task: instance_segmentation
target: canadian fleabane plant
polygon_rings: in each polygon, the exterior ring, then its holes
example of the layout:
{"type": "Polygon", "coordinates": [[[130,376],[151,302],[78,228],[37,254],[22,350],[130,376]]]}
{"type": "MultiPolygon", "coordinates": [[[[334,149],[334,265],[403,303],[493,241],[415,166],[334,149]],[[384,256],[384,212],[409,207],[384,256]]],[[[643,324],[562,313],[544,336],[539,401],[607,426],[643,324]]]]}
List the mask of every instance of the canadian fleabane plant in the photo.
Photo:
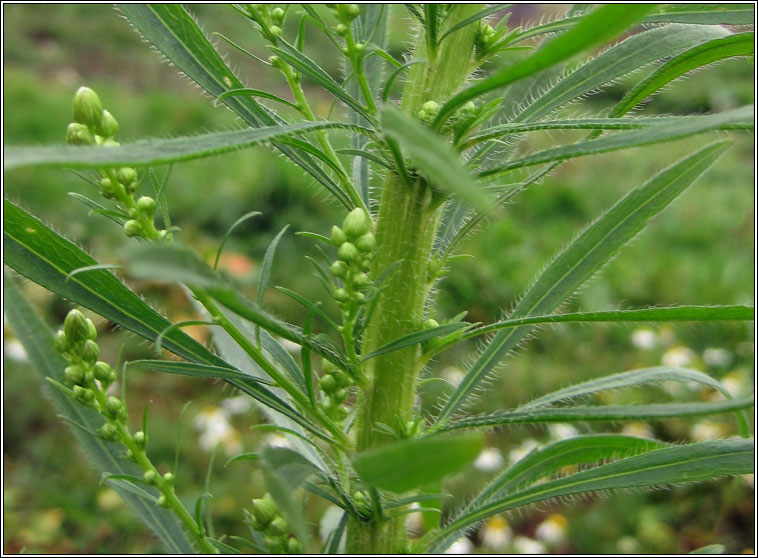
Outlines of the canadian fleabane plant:
{"type": "Polygon", "coordinates": [[[487,518],[527,505],[581,493],[699,481],[753,472],[753,440],[744,412],[753,406],[753,397],[734,398],[716,379],[696,370],[667,366],[614,372],[481,416],[466,411],[476,393],[516,347],[550,323],[730,320],[753,321],[754,309],[743,305],[691,306],[566,313],[560,307],[730,148],[730,135],[753,130],[753,105],[711,114],[636,118],[631,111],[675,79],[723,59],[754,56],[752,4],[603,5],[573,8],[561,19],[526,28],[486,21],[504,7],[467,4],[407,4],[414,31],[412,49],[400,60],[386,51],[388,5],[335,4],[324,10],[308,5],[234,5],[268,43],[269,54],[249,60],[281,75],[292,92],[286,99],[240,82],[193,17],[181,5],[119,5],[132,26],[170,62],[247,125],[237,130],[119,145],[118,111],[86,86],[74,93],[73,121],[60,129],[69,146],[6,147],[3,167],[52,166],[90,170],[103,199],[78,198],[119,226],[132,243],[121,274],[182,283],[203,319],[172,324],[118,278],[113,271],[14,202],[4,200],[4,260],[8,268],[181,358],[132,361],[126,365],[163,373],[222,380],[261,405],[270,423],[290,439],[292,448],[268,447],[241,456],[263,471],[267,491],[238,514],[251,530],[249,539],[223,536],[212,529],[210,500],[202,496],[193,510],[185,507],[174,471],[158,471],[150,460],[146,413],[137,430],[124,394],[112,391],[120,365],[100,361],[96,327],[79,310],[71,310],[58,333],[50,332],[21,295],[16,281],[6,274],[5,311],[12,328],[49,386],[55,406],[77,427],[73,430],[96,467],[172,553],[337,553],[440,553],[487,518]],[[172,228],[165,191],[159,184],[150,196],[141,192],[149,167],[222,154],[264,143],[289,159],[344,209],[344,221],[302,234],[319,244],[329,261],[317,264],[318,277],[337,311],[333,313],[283,287],[306,310],[303,324],[285,323],[262,307],[279,234],[264,258],[256,297],[251,297],[216,268],[226,237],[213,263],[204,261],[172,228]],[[455,262],[460,242],[485,223],[508,218],[504,207],[567,160],[696,136],[703,140],[698,149],[637,185],[577,234],[551,259],[502,321],[486,324],[465,322],[464,315],[435,319],[435,288],[455,262]],[[610,433],[569,437],[536,450],[498,474],[470,501],[444,499],[444,478],[467,467],[482,450],[484,430],[530,424],[662,419],[733,412],[741,437],[679,444],[610,433]],[[694,383],[723,393],[722,400],[630,405],[591,405],[574,401],[599,392],[657,382],[694,383]],[[434,410],[418,406],[419,378],[442,352],[473,338],[482,342],[462,377],[434,410]],[[575,117],[569,107],[586,95],[633,73],[637,82],[610,111],[575,117]],[[341,519],[320,547],[303,513],[302,498],[323,498],[341,509],[341,519]],[[329,75],[309,53],[306,32],[325,34],[344,61],[344,76],[329,75]],[[535,151],[520,147],[533,131],[586,130],[584,139],[535,151]],[[303,84],[324,88],[339,107],[328,121],[316,116],[303,84]],[[426,530],[412,541],[406,530],[406,515],[421,506],[426,530]],[[207,324],[213,339],[212,348],[194,341],[181,327],[207,324]],[[336,150],[333,136],[348,134],[351,147],[336,150]],[[283,339],[301,347],[298,359],[282,348],[283,339]]]}

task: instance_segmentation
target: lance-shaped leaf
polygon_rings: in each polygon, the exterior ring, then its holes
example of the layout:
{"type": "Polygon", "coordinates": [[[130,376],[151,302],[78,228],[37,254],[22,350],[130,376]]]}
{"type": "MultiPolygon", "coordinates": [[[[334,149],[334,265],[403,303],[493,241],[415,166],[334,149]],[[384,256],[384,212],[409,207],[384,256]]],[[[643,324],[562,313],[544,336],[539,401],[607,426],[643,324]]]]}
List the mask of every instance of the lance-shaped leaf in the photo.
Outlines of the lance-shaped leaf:
{"type": "Polygon", "coordinates": [[[450,194],[455,194],[472,206],[481,209],[490,208],[490,199],[482,187],[465,169],[459,162],[459,158],[451,146],[419,122],[405,115],[391,103],[382,108],[382,128],[384,133],[398,144],[411,159],[413,163],[430,182],[432,186],[450,194]]]}
{"type": "Polygon", "coordinates": [[[727,36],[729,32],[724,28],[716,26],[679,25],[675,24],[654,28],[634,35],[593,58],[570,73],[532,102],[514,119],[518,122],[530,122],[540,118],[576,99],[591,92],[596,89],[659,59],[675,55],[683,50],[710,40],[727,36]]]}
{"type": "Polygon", "coordinates": [[[235,379],[245,382],[257,382],[271,385],[271,383],[263,379],[252,377],[248,374],[233,369],[209,365],[188,362],[156,360],[137,360],[128,362],[128,366],[147,370],[151,370],[165,373],[183,375],[202,378],[219,379],[235,379]]]}
{"type": "MultiPolygon", "coordinates": [[[[54,349],[52,333],[23,297],[15,279],[6,273],[4,285],[4,312],[12,329],[24,348],[32,365],[42,381],[47,377],[63,383],[63,372],[68,362],[54,349]]],[[[196,552],[177,520],[169,510],[160,507],[146,499],[136,495],[119,484],[113,485],[121,497],[145,524],[161,541],[169,553],[187,554],[196,552]]],[[[94,467],[101,473],[142,477],[142,470],[136,465],[124,459],[122,446],[102,439],[77,428],[71,428],[74,436],[94,467]]],[[[104,422],[102,417],[94,410],[80,404],[57,389],[49,389],[49,397],[60,414],[93,431],[97,430],[104,422]]],[[[149,496],[156,500],[156,492],[150,488],[149,496]]]]}
{"type": "Polygon", "coordinates": [[[672,58],[658,68],[626,94],[613,110],[609,116],[620,116],[632,109],[649,96],[670,82],[695,69],[730,57],[747,56],[754,56],[754,32],[737,34],[712,40],[694,47],[672,58]]]}
{"type": "Polygon", "coordinates": [[[5,147],[3,161],[5,169],[28,166],[63,166],[73,168],[84,168],[156,165],[191,160],[221,154],[278,140],[284,140],[303,133],[329,129],[366,130],[363,128],[342,123],[326,121],[322,122],[305,122],[226,132],[220,132],[180,138],[147,140],[112,147],[94,146],[74,146],[66,145],[27,147],[5,147]]]}
{"type": "MultiPolygon", "coordinates": [[[[139,32],[173,64],[214,98],[229,90],[244,88],[243,84],[225,63],[192,16],[180,4],[119,4],[119,8],[139,32]]],[[[272,110],[264,107],[251,96],[229,96],[223,99],[223,103],[254,128],[285,124],[272,110]]],[[[313,159],[309,154],[287,145],[275,144],[278,149],[307,172],[322,185],[339,201],[349,209],[354,207],[349,197],[313,159]]]]}
{"type": "Polygon", "coordinates": [[[749,25],[754,23],[754,5],[750,3],[738,4],[680,4],[674,3],[660,6],[645,18],[645,21],[651,23],[670,22],[693,23],[707,25],[749,25]]]}
{"type": "Polygon", "coordinates": [[[496,500],[458,518],[440,530],[425,535],[415,547],[414,551],[427,551],[450,534],[469,527],[487,518],[499,513],[536,502],[567,495],[603,490],[611,490],[647,486],[659,486],[674,483],[701,481],[724,476],[753,473],[754,452],[752,439],[726,439],[658,449],[540,484],[496,500]]]}
{"type": "MultiPolygon", "coordinates": [[[[4,261],[11,268],[47,289],[89,309],[152,342],[160,336],[164,348],[192,362],[233,369],[232,366],[177,328],[169,328],[172,324],[154,310],[106,269],[94,268],[90,271],[71,275],[74,270],[89,266],[97,266],[97,262],[77,246],[51,230],[42,222],[8,200],[4,200],[4,261]]],[[[258,383],[227,379],[230,384],[250,395],[263,404],[287,416],[314,434],[323,438],[323,434],[282,399],[258,383]]]]}
{"type": "MultiPolygon", "coordinates": [[[[519,318],[551,312],[562,303],[581,285],[601,268],[627,243],[642,230],[650,219],[659,213],[718,159],[728,146],[729,142],[719,142],[706,147],[663,171],[644,185],[632,190],[583,232],[553,260],[518,304],[510,318],[519,318]]],[[[533,326],[522,326],[498,332],[480,355],[445,405],[438,418],[438,425],[448,421],[486,376],[531,330],[533,326]]]]}
{"type": "Polygon", "coordinates": [[[637,405],[615,405],[548,407],[494,413],[490,415],[470,417],[454,421],[441,428],[440,431],[479,427],[492,428],[516,424],[554,423],[597,421],[627,421],[654,420],[677,417],[687,417],[726,413],[746,409],[754,405],[754,397],[744,397],[714,402],[673,403],[637,405]]]}
{"type": "Polygon", "coordinates": [[[453,113],[458,108],[470,100],[493,90],[498,89],[541,71],[590,48],[611,39],[636,23],[654,7],[649,5],[626,5],[614,4],[603,6],[583,18],[568,32],[555,38],[524,60],[511,65],[457,94],[442,107],[435,121],[435,128],[439,128],[453,113]]]}
{"type": "Polygon", "coordinates": [[[750,105],[716,114],[683,118],[671,122],[638,130],[624,131],[609,135],[600,138],[542,151],[485,170],[480,173],[480,177],[494,177],[507,171],[538,164],[565,160],[578,157],[670,141],[716,129],[732,123],[743,123],[747,120],[752,120],[754,115],[754,106],[750,105]]]}
{"type": "MultiPolygon", "coordinates": [[[[669,446],[662,442],[621,435],[605,435],[601,434],[577,437],[556,442],[543,448],[534,450],[515,464],[498,475],[472,500],[456,515],[453,521],[474,511],[497,496],[511,493],[540,479],[554,475],[563,467],[582,464],[593,464],[612,459],[624,458],[669,446]]],[[[428,549],[430,553],[441,553],[466,531],[467,527],[462,527],[456,531],[448,531],[446,537],[437,541],[434,545],[428,549]]]]}
{"type": "Polygon", "coordinates": [[[352,461],[353,467],[362,481],[371,486],[395,492],[404,492],[425,484],[429,484],[457,471],[475,459],[483,447],[483,437],[475,432],[454,436],[437,436],[418,439],[404,440],[358,454],[352,461]]]}

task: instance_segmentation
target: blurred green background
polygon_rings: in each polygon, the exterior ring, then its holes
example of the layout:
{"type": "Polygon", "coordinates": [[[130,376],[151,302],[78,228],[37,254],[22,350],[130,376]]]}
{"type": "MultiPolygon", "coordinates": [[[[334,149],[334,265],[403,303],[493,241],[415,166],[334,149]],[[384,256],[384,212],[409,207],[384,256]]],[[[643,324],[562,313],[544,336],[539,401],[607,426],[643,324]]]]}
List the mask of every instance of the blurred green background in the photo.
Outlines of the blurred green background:
{"type": "MultiPolygon", "coordinates": [[[[233,115],[210,100],[152,51],[111,7],[98,5],[4,5],[4,137],[7,144],[61,143],[70,116],[72,95],[81,84],[94,88],[120,123],[119,141],[175,136],[240,127],[233,115]]],[[[734,147],[566,306],[572,311],[686,304],[753,304],[754,242],[753,135],[733,133],[734,147]]],[[[4,333],[4,551],[39,553],[161,552],[160,545],[98,477],[74,444],[66,426],[57,418],[6,325],[4,333]]],[[[581,159],[563,164],[545,183],[522,194],[498,222],[488,224],[462,247],[475,258],[457,263],[439,290],[438,320],[468,309],[470,321],[490,322],[509,310],[547,259],[581,228],[631,188],[708,140],[699,137],[668,144],[581,159]]],[[[241,227],[228,242],[223,265],[254,293],[258,265],[269,242],[285,224],[292,225],[277,251],[271,284],[286,286],[313,300],[328,302],[304,256],[318,254],[310,241],[290,233],[305,230],[326,234],[343,213],[295,166],[263,147],[174,166],[167,187],[171,217],[183,240],[211,258],[222,235],[239,216],[253,209],[264,213],[241,227]]],[[[527,551],[531,540],[548,552],[595,553],[678,553],[711,543],[724,543],[730,553],[753,548],[753,478],[741,477],[662,491],[596,495],[569,504],[547,503],[487,524],[471,537],[472,551],[527,551]]],[[[753,325],[744,323],[627,326],[571,325],[547,328],[512,357],[473,409],[478,412],[511,407],[528,398],[591,377],[672,361],[698,368],[725,380],[734,390],[751,392],[753,384],[753,325]]],[[[178,417],[186,400],[193,401],[184,418],[178,491],[190,502],[201,493],[211,433],[223,423],[223,445],[213,472],[211,504],[218,532],[245,535],[241,509],[263,493],[261,473],[251,461],[222,466],[229,452],[254,449],[266,436],[248,428],[263,418],[259,409],[247,409],[221,384],[132,371],[129,381],[129,407],[139,410],[151,400],[151,453],[159,468],[173,462],[178,417]]],[[[4,193],[92,252],[102,263],[116,263],[128,242],[117,227],[65,194],[74,191],[96,198],[96,189],[71,173],[59,170],[21,169],[5,175],[4,193]]],[[[752,62],[735,59],[707,69],[668,88],[644,107],[643,114],[687,114],[724,110],[753,102],[752,62]]],[[[493,474],[487,467],[516,458],[518,451],[568,433],[560,429],[514,428],[490,435],[491,451],[466,478],[453,478],[445,490],[463,497],[493,474]]],[[[627,431],[677,442],[734,434],[733,418],[718,416],[702,420],[674,420],[643,425],[578,425],[577,431],[627,431]]],[[[225,34],[260,56],[267,54],[251,25],[227,6],[192,5],[207,31],[225,34]]],[[[289,97],[283,78],[217,39],[217,43],[247,85],[289,97]]],[[[133,285],[173,320],[190,319],[192,306],[177,287],[144,282],[133,285]]],[[[127,360],[152,356],[151,348],[130,335],[111,331],[102,319],[97,320],[105,359],[114,362],[122,343],[127,360]]],[[[636,402],[712,396],[668,387],[608,394],[604,402],[636,402]]],[[[25,288],[53,328],[58,326],[70,306],[32,284],[25,288]]],[[[455,381],[475,346],[471,344],[445,354],[428,372],[455,381]]],[[[313,28],[307,38],[308,52],[335,76],[340,70],[332,45],[313,28]]],[[[636,81],[630,78],[586,99],[575,111],[586,114],[611,105],[636,81]]],[[[408,46],[409,19],[402,6],[394,6],[390,50],[398,58],[408,46]]],[[[300,324],[305,313],[273,288],[266,295],[266,306],[283,319],[300,324]]],[[[318,115],[329,115],[332,100],[320,89],[307,90],[318,115]]],[[[533,135],[527,147],[532,150],[575,135],[533,135]]],[[[431,383],[421,398],[430,411],[444,392],[431,383]]],[[[311,497],[307,516],[316,525],[327,506],[311,497]]],[[[539,6],[520,6],[513,20],[543,16],[539,6]]],[[[204,340],[202,329],[190,332],[204,340]]]]}

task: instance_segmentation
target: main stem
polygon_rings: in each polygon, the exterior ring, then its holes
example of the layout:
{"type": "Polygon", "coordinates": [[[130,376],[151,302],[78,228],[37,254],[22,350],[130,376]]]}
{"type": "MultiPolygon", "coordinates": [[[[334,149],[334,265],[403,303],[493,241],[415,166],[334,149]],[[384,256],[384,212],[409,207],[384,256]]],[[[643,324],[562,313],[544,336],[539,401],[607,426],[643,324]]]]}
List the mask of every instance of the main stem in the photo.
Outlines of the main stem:
{"type": "MultiPolygon", "coordinates": [[[[375,278],[390,266],[395,266],[382,285],[383,289],[372,318],[364,335],[362,352],[368,353],[402,336],[422,329],[429,290],[429,264],[439,220],[439,206],[434,202],[430,186],[420,179],[410,186],[404,183],[395,172],[389,172],[385,180],[376,229],[377,247],[372,265],[375,278]]],[[[380,423],[398,429],[412,419],[414,397],[421,364],[417,347],[411,347],[374,358],[367,362],[367,374],[372,384],[364,392],[365,399],[357,425],[357,448],[364,451],[386,443],[392,439],[375,428],[380,423]]],[[[459,88],[468,76],[477,27],[475,22],[447,36],[438,51],[437,58],[411,67],[402,100],[402,109],[414,115],[424,102],[432,100],[441,104],[459,88]]],[[[391,519],[373,519],[367,522],[352,517],[348,525],[347,553],[389,554],[402,552],[408,547],[404,516],[391,519]]],[[[446,19],[443,30],[453,26],[481,10],[481,5],[456,5],[446,19]]],[[[426,59],[426,42],[422,32],[417,40],[414,58],[426,59]]]]}

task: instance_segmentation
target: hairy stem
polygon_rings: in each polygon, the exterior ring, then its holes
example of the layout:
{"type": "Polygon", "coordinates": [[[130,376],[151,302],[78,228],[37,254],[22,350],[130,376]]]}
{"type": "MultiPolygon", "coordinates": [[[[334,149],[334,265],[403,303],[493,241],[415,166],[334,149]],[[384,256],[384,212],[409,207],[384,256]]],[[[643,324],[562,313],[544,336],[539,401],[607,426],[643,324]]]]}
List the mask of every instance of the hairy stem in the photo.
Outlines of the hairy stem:
{"type": "MultiPolygon", "coordinates": [[[[376,228],[377,249],[372,263],[374,278],[391,265],[397,265],[385,282],[383,291],[363,339],[363,352],[368,353],[399,337],[421,329],[428,297],[428,270],[439,219],[439,204],[434,202],[431,187],[420,177],[408,186],[395,171],[386,176],[376,228]]],[[[358,418],[357,446],[360,451],[387,443],[391,438],[375,429],[380,422],[398,430],[413,418],[413,401],[421,364],[417,346],[376,357],[367,363],[367,373],[371,385],[364,391],[365,400],[358,418]]],[[[472,24],[452,34],[441,44],[436,61],[412,66],[402,100],[402,108],[413,115],[428,100],[444,101],[460,87],[468,76],[477,26],[472,24]]],[[[348,524],[347,551],[351,553],[397,553],[406,550],[407,541],[403,516],[390,519],[374,519],[367,521],[353,517],[348,524]]],[[[444,22],[448,28],[476,13],[482,7],[475,5],[458,5],[444,22]]],[[[418,38],[414,58],[426,58],[424,35],[418,38]]]]}

